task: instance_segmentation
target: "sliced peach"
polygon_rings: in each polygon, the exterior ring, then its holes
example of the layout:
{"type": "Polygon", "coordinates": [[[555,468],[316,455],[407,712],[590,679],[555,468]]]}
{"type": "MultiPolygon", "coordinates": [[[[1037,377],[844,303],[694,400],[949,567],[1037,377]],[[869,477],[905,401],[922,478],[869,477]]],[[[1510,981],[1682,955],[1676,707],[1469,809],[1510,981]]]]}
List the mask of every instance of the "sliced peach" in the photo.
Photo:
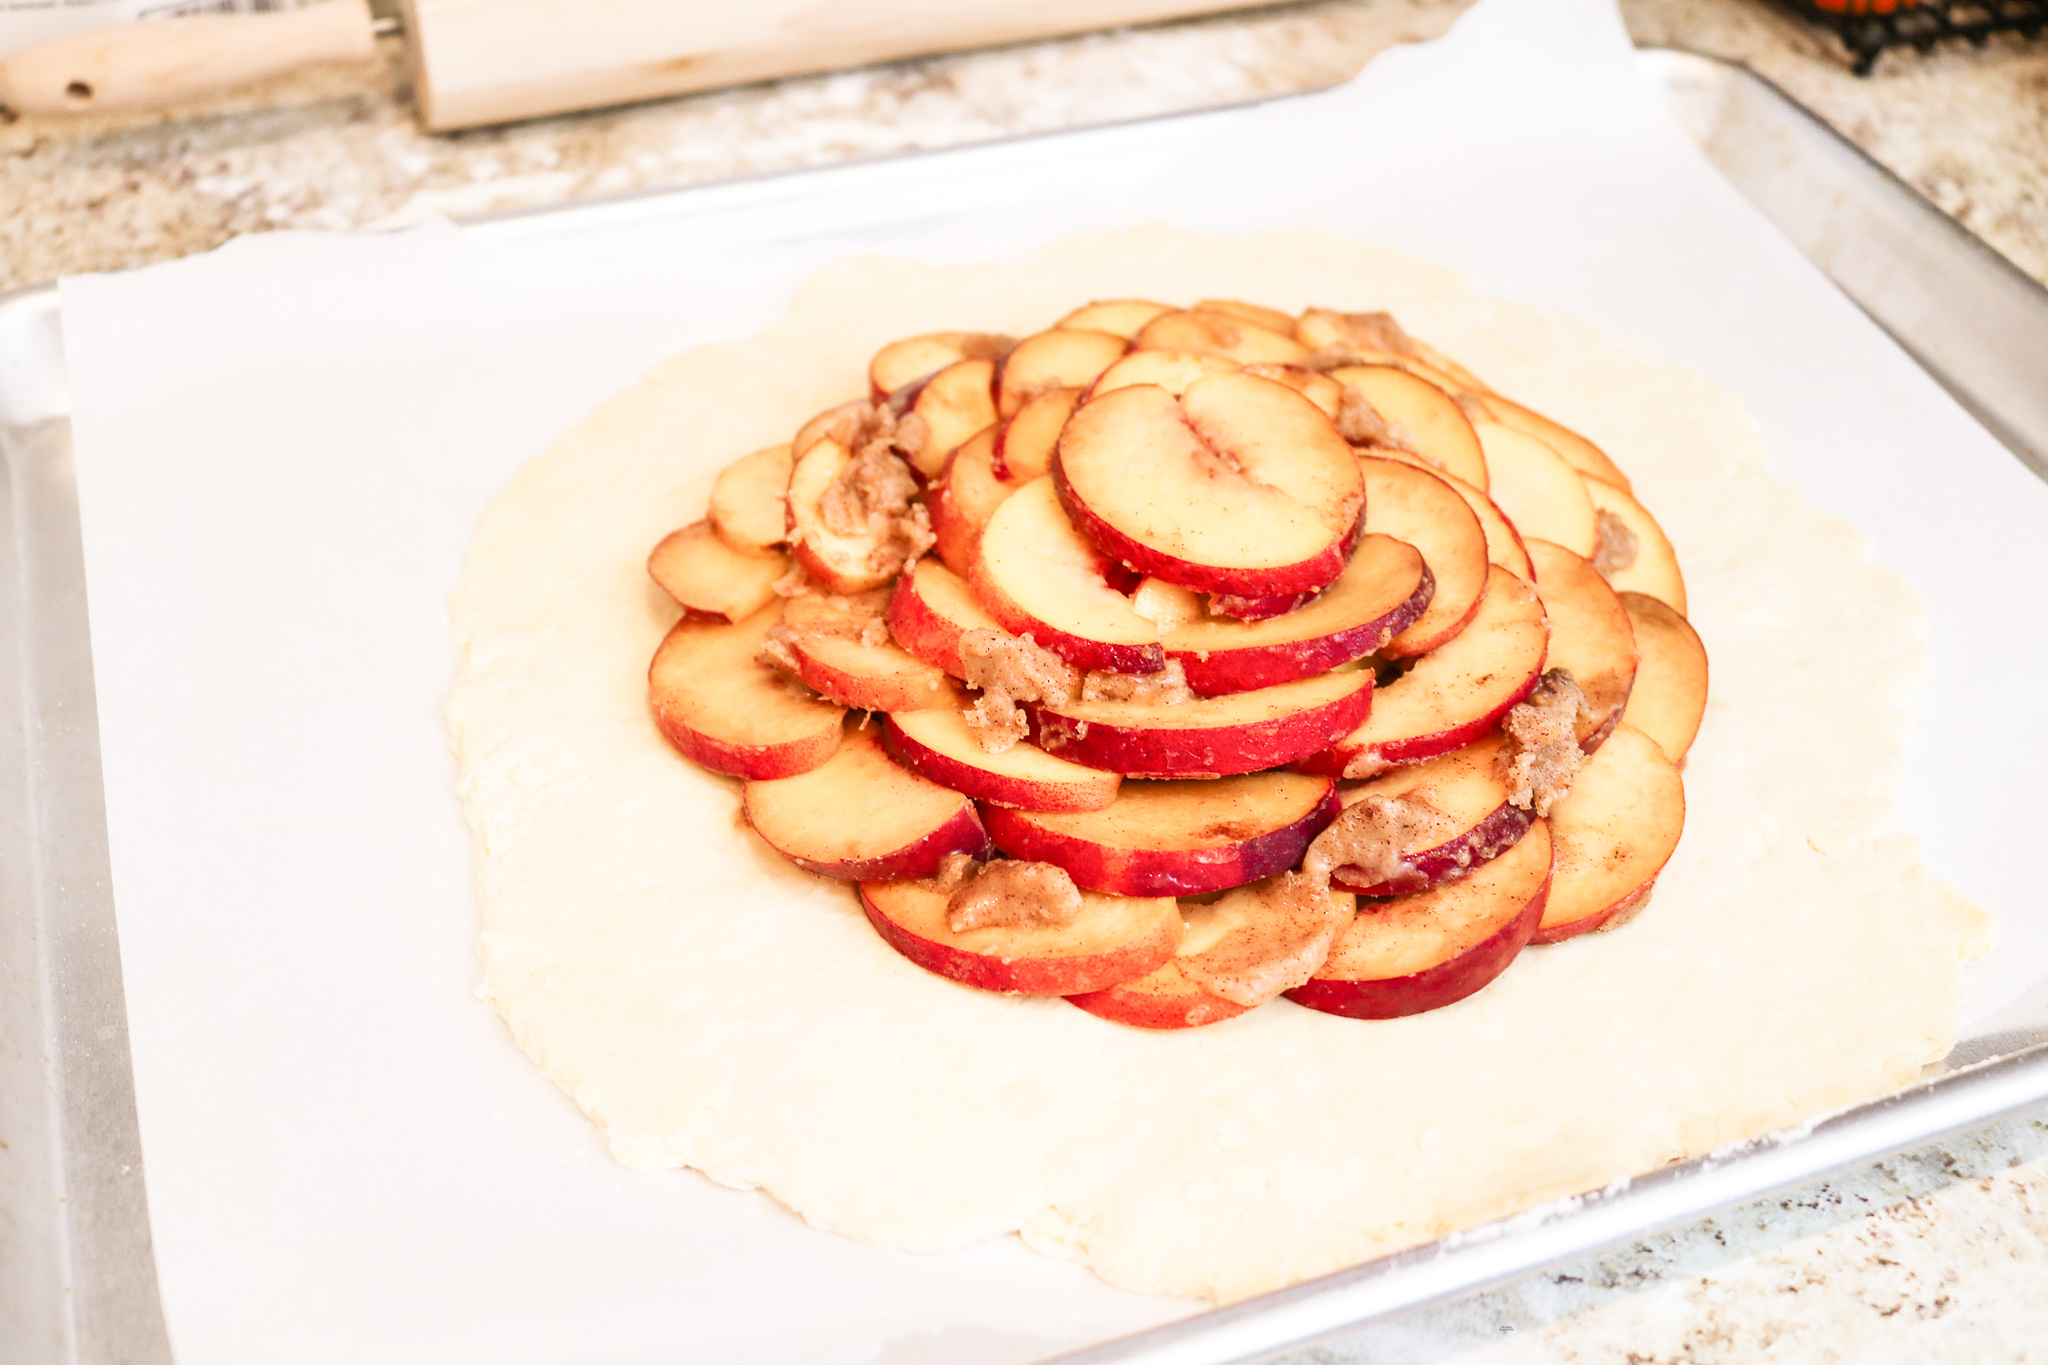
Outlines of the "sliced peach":
{"type": "Polygon", "coordinates": [[[1219,314],[1241,320],[1282,335],[1292,335],[1295,320],[1292,314],[1260,305],[1229,299],[1206,299],[1195,302],[1191,311],[1219,314]]]}
{"type": "Polygon", "coordinates": [[[982,531],[995,510],[1015,490],[995,476],[992,457],[1001,427],[989,426],[969,439],[954,452],[943,472],[927,487],[926,499],[939,558],[957,574],[969,574],[982,531]]]}
{"type": "Polygon", "coordinates": [[[1541,602],[1532,586],[1494,565],[1479,611],[1464,631],[1436,651],[1418,658],[1408,671],[1379,689],[1369,718],[1330,747],[1298,765],[1305,771],[1372,777],[1388,766],[1435,756],[1469,744],[1494,729],[1503,715],[1533,689],[1543,669],[1549,630],[1541,602]]]}
{"type": "Polygon", "coordinates": [[[899,767],[889,759],[872,731],[852,731],[826,763],[795,776],[747,782],[741,804],[747,821],[764,840],[797,865],[820,875],[851,881],[932,877],[948,855],[960,852],[979,859],[990,855],[990,844],[973,803],[962,795],[899,767]]]}
{"type": "Polygon", "coordinates": [[[1058,436],[1083,394],[1079,388],[1057,388],[1044,391],[1029,399],[1012,418],[998,429],[990,459],[994,476],[1012,489],[1048,473],[1056,452],[1058,436]]]}
{"type": "Polygon", "coordinates": [[[695,522],[664,537],[651,552],[647,565],[650,576],[692,616],[734,622],[749,616],[775,600],[773,584],[789,571],[788,557],[775,552],[753,553],[736,550],[719,537],[709,522],[695,522]]]}
{"type": "Polygon", "coordinates": [[[825,697],[847,707],[882,712],[904,712],[957,705],[957,693],[943,668],[907,653],[879,630],[862,629],[877,619],[870,610],[849,609],[847,600],[815,592],[789,599],[784,608],[784,624],[792,629],[784,641],[795,661],[798,678],[825,697]],[[867,642],[862,634],[882,633],[882,638],[867,642]]]}
{"type": "Polygon", "coordinates": [[[1408,371],[1391,365],[1344,366],[1329,372],[1330,379],[1358,388],[1384,420],[1398,427],[1404,446],[1431,464],[1449,472],[1484,490],[1488,485],[1488,471],[1479,437],[1463,411],[1445,391],[1408,371]]]}
{"type": "Polygon", "coordinates": [[[1077,309],[1058,320],[1056,327],[1102,331],[1126,338],[1133,336],[1148,322],[1165,313],[1177,310],[1171,305],[1136,299],[1119,299],[1092,302],[1077,309]]]}
{"type": "Polygon", "coordinates": [[[1011,633],[1030,636],[1080,669],[1138,673],[1157,673],[1166,663],[1157,626],[1134,612],[1129,598],[1107,586],[1100,554],[1077,534],[1060,503],[1050,476],[1026,485],[998,507],[983,532],[969,581],[983,606],[1011,633]]]}
{"type": "Polygon", "coordinates": [[[650,700],[659,729],[681,753],[713,771],[748,778],[779,778],[808,771],[826,762],[840,745],[845,708],[802,695],[759,656],[761,645],[782,615],[779,602],[731,625],[684,620],[670,631],[655,653],[649,672],[650,700]]]}
{"type": "Polygon", "coordinates": [[[1072,1003],[1102,1018],[1139,1027],[1165,1029],[1200,1027],[1234,1017],[1305,982],[1327,956],[1332,941],[1356,911],[1355,898],[1344,892],[1304,886],[1300,874],[1290,874],[1230,891],[1208,904],[1182,903],[1185,932],[1175,957],[1148,975],[1098,992],[1068,998],[1072,1003]]]}
{"type": "Polygon", "coordinates": [[[1341,794],[1342,804],[1347,807],[1370,796],[1419,800],[1443,815],[1451,831],[1427,847],[1409,850],[1403,861],[1407,867],[1390,878],[1368,878],[1355,867],[1337,867],[1332,883],[1367,896],[1405,895],[1465,875],[1511,848],[1526,833],[1534,817],[1528,809],[1510,804],[1510,790],[1497,761],[1506,741],[1497,733],[1438,758],[1400,768],[1341,794]]]}
{"type": "Polygon", "coordinates": [[[1523,538],[1542,537],[1590,559],[1596,544],[1595,509],[1582,477],[1549,447],[1536,438],[1495,422],[1474,423],[1485,451],[1489,474],[1487,492],[1523,538]]]}
{"type": "Polygon", "coordinates": [[[1271,687],[1168,705],[1109,701],[1025,705],[1033,740],[1046,751],[1085,765],[1148,777],[1221,777],[1285,765],[1328,749],[1339,737],[1357,728],[1373,705],[1372,673],[1349,668],[1271,687]]]}
{"type": "Polygon", "coordinates": [[[996,392],[997,409],[1004,418],[1015,416],[1029,399],[1051,388],[1087,389],[1101,373],[1125,353],[1127,339],[1107,332],[1057,327],[1023,339],[1005,358],[998,374],[996,392]]]}
{"type": "Polygon", "coordinates": [[[1545,666],[1569,669],[1584,698],[1577,729],[1582,748],[1595,749],[1620,719],[1636,677],[1638,658],[1632,623],[1621,601],[1589,561],[1539,537],[1525,542],[1537,570],[1536,588],[1550,622],[1550,640],[1545,666]]]}
{"type": "Polygon", "coordinates": [[[1648,735],[1674,763],[1681,763],[1696,734],[1707,703],[1709,675],[1708,658],[1701,640],[1685,618],[1666,602],[1646,594],[1624,591],[1618,595],[1633,627],[1640,657],[1635,683],[1620,719],[1648,735]]]}
{"type": "Polygon", "coordinates": [[[852,400],[822,411],[806,421],[793,438],[790,447],[792,460],[799,459],[819,440],[829,435],[851,433],[874,406],[865,400],[852,400]]]}
{"type": "Polygon", "coordinates": [[[1442,645],[1463,629],[1477,612],[1487,582],[1489,567],[1485,530],[1465,500],[1448,482],[1423,468],[1398,461],[1367,456],[1358,460],[1366,488],[1368,530],[1414,545],[1428,569],[1435,591],[1422,615],[1384,645],[1382,652],[1392,659],[1426,653],[1442,645]]]}
{"type": "Polygon", "coordinates": [[[1114,390],[1079,407],[1061,435],[1055,470],[1062,499],[1083,535],[1106,554],[1149,575],[1198,591],[1260,597],[1320,590],[1339,575],[1363,508],[1362,482],[1353,454],[1319,409],[1293,389],[1255,375],[1227,374],[1199,379],[1179,400],[1155,385],[1114,390]]]}
{"type": "Polygon", "coordinates": [[[1357,363],[1389,364],[1409,370],[1449,393],[1482,390],[1486,387],[1468,370],[1434,348],[1408,335],[1390,314],[1384,312],[1350,313],[1318,308],[1306,309],[1295,322],[1294,336],[1313,350],[1354,356],[1357,363]]]}
{"type": "Polygon", "coordinates": [[[1211,375],[1237,373],[1245,367],[1224,357],[1200,352],[1152,349],[1129,352],[1105,370],[1090,389],[1088,396],[1093,398],[1120,388],[1141,384],[1157,385],[1177,397],[1196,381],[1211,375]]]}
{"type": "Polygon", "coordinates": [[[1565,797],[1552,806],[1548,819],[1555,844],[1554,877],[1550,898],[1533,941],[1548,944],[1609,926],[1643,905],[1642,893],[1674,851],[1683,829],[1685,810],[1683,783],[1677,768],[1652,739],[1624,723],[1586,760],[1565,797]]]}
{"type": "Polygon", "coordinates": [[[854,457],[838,440],[828,437],[816,441],[796,462],[791,475],[785,517],[792,551],[812,579],[833,593],[859,593],[887,584],[900,572],[909,547],[897,543],[889,526],[869,526],[848,535],[835,531],[827,521],[822,501],[854,457]]]}
{"type": "Polygon", "coordinates": [[[951,331],[919,335],[889,343],[876,352],[869,365],[870,398],[877,403],[961,360],[999,360],[1013,343],[1008,337],[973,332],[951,331]]]}
{"type": "Polygon", "coordinates": [[[1312,402],[1335,423],[1343,411],[1345,385],[1326,373],[1292,365],[1270,364],[1254,364],[1243,367],[1246,373],[1273,380],[1294,389],[1312,402]]]}
{"type": "MultiPolygon", "coordinates": [[[[1424,612],[1434,589],[1420,554],[1410,545],[1388,536],[1365,536],[1337,583],[1298,610],[1256,622],[1223,619],[1176,610],[1169,615],[1180,623],[1161,632],[1167,657],[1181,661],[1191,690],[1205,696],[1271,686],[1324,672],[1382,649],[1424,612]]],[[[1144,606],[1133,596],[1133,611],[1143,612],[1144,606]]]]}
{"type": "Polygon", "coordinates": [[[1457,491],[1478,518],[1486,536],[1489,562],[1502,567],[1527,581],[1533,581],[1534,570],[1520,534],[1495,502],[1480,488],[1453,475],[1442,474],[1444,481],[1457,491]]]}
{"type": "Polygon", "coordinates": [[[1534,573],[1520,535],[1501,510],[1483,490],[1410,452],[1390,449],[1372,451],[1373,457],[1389,459],[1423,468],[1441,479],[1456,491],[1479,520],[1486,537],[1489,562],[1500,566],[1526,581],[1533,580],[1534,573]]]}
{"type": "Polygon", "coordinates": [[[1099,990],[1145,975],[1171,958],[1184,931],[1175,901],[1170,898],[1138,899],[1082,892],[1083,911],[1072,923],[1061,925],[989,926],[957,932],[949,928],[946,892],[918,881],[862,882],[860,892],[864,911],[880,935],[903,956],[936,975],[985,990],[1012,994],[1069,995],[1099,990]]]}
{"type": "Polygon", "coordinates": [[[1495,420],[1541,440],[1581,473],[1628,490],[1631,484],[1626,476],[1598,446],[1583,436],[1544,415],[1495,393],[1485,392],[1477,395],[1478,401],[1495,420]]]}
{"type": "Polygon", "coordinates": [[[1129,895],[1195,895],[1247,884],[1296,865],[1312,839],[1336,816],[1339,802],[1329,779],[1282,772],[1262,772],[1210,781],[1125,781],[1112,804],[1094,811],[1070,812],[990,808],[983,815],[996,846],[1011,857],[1057,864],[1083,888],[1129,895]]]}
{"type": "Polygon", "coordinates": [[[1625,489],[1589,476],[1583,480],[1597,513],[1618,519],[1635,538],[1635,554],[1628,566],[1607,566],[1602,571],[1617,591],[1637,591],[1664,601],[1683,616],[1688,608],[1685,587],[1673,546],[1653,516],[1625,489]]]}
{"type": "Polygon", "coordinates": [[[951,453],[966,440],[998,420],[993,395],[995,364],[986,359],[956,361],[931,377],[919,391],[912,410],[927,423],[928,437],[909,462],[927,479],[938,473],[951,453]]]}
{"type": "Polygon", "coordinates": [[[1001,624],[985,611],[966,580],[939,561],[928,558],[919,560],[898,581],[888,606],[887,619],[892,637],[908,652],[959,679],[966,673],[960,654],[960,639],[967,631],[977,629],[1003,630],[1001,624]]]}
{"type": "Polygon", "coordinates": [[[1510,850],[1466,877],[1384,903],[1364,905],[1336,940],[1316,976],[1288,997],[1309,1008],[1357,1019],[1386,1019],[1422,1013],[1466,999],[1496,979],[1530,941],[1551,894],[1551,837],[1540,819],[1510,850]]]}
{"type": "Polygon", "coordinates": [[[784,545],[786,536],[784,501],[793,461],[788,445],[757,450],[725,467],[717,476],[710,495],[707,517],[720,539],[737,551],[755,554],[766,553],[784,545]]]}
{"type": "Polygon", "coordinates": [[[1190,310],[1163,314],[1146,324],[1131,340],[1132,349],[1161,349],[1199,352],[1217,355],[1243,364],[1262,363],[1292,364],[1306,356],[1309,350],[1290,335],[1232,315],[1212,311],[1190,310]]]}
{"type": "MultiPolygon", "coordinates": [[[[1068,996],[1070,1003],[1107,1021],[1148,1029],[1169,1030],[1202,1027],[1235,1018],[1253,1007],[1233,1003],[1199,986],[1180,970],[1179,954],[1143,977],[1100,990],[1068,996]]],[[[1216,911],[1214,903],[1184,905],[1184,948],[1192,944],[1195,951],[1205,950],[1221,939],[1235,924],[1216,911]]]]}
{"type": "Polygon", "coordinates": [[[1114,800],[1122,780],[1120,774],[1084,767],[1055,757],[1025,742],[995,754],[985,750],[957,709],[935,708],[889,716],[885,730],[885,744],[892,757],[905,767],[933,781],[991,805],[1043,811],[1086,811],[1103,809],[1114,800]]]}

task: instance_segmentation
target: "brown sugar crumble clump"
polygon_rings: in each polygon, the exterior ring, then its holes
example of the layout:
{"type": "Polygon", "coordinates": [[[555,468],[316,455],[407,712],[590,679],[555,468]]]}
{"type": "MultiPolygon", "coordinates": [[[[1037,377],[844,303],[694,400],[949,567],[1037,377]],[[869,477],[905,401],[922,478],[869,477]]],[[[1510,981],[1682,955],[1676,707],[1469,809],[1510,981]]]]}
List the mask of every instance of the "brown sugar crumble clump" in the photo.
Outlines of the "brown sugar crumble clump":
{"type": "Polygon", "coordinates": [[[841,536],[873,535],[879,539],[869,561],[876,572],[894,574],[923,554],[935,541],[927,510],[908,462],[922,451],[930,432],[923,418],[913,413],[898,419],[885,403],[868,407],[864,414],[844,413],[834,424],[829,435],[851,426],[845,441],[853,457],[819,499],[819,515],[828,529],[841,536]]]}
{"type": "Polygon", "coordinates": [[[1627,569],[1635,563],[1639,552],[1639,538],[1633,529],[1619,517],[1605,509],[1598,509],[1595,514],[1596,528],[1596,545],[1592,562],[1597,571],[1605,576],[1627,569]]]}
{"type": "Polygon", "coordinates": [[[1077,671],[1061,657],[1039,646],[1031,636],[1012,636],[983,627],[963,632],[959,645],[965,683],[982,692],[981,698],[962,715],[986,752],[1003,753],[1024,738],[1029,728],[1017,703],[1023,701],[1064,703],[1072,700],[1081,681],[1077,671]]]}
{"type": "Polygon", "coordinates": [[[1356,385],[1346,384],[1342,389],[1336,424],[1339,433],[1351,445],[1412,451],[1412,437],[1399,423],[1386,420],[1372,404],[1363,390],[1356,385]]]}
{"type": "Polygon", "coordinates": [[[1415,871],[1409,857],[1417,850],[1441,841],[1456,832],[1456,822],[1432,803],[1433,789],[1424,787],[1396,796],[1372,794],[1350,804],[1312,843],[1304,860],[1304,871],[1326,880],[1339,869],[1352,868],[1356,877],[1370,885],[1398,881],[1415,871]]]}
{"type": "Polygon", "coordinates": [[[949,894],[947,914],[948,927],[957,933],[978,928],[1070,924],[1079,917],[1083,905],[1080,891],[1065,869],[1049,863],[1000,859],[989,864],[949,894]]]}
{"type": "Polygon", "coordinates": [[[1170,659],[1165,669],[1153,674],[1127,674],[1108,671],[1089,672],[1083,681],[1080,697],[1083,701],[1126,701],[1154,705],[1178,704],[1194,700],[1194,694],[1187,683],[1184,666],[1179,659],[1170,659]]]}
{"type": "Polygon", "coordinates": [[[1567,669],[1553,668],[1545,672],[1526,700],[1511,709],[1502,723],[1510,742],[1499,756],[1513,805],[1547,817],[1553,805],[1567,796],[1585,758],[1576,733],[1585,710],[1583,694],[1567,669]]]}

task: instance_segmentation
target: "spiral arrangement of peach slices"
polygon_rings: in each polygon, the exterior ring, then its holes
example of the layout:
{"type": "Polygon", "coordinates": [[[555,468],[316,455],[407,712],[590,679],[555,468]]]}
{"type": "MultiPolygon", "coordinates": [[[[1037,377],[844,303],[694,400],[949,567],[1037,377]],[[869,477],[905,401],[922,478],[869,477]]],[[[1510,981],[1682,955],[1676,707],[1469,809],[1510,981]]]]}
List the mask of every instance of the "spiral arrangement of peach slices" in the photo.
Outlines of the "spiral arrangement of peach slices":
{"type": "Polygon", "coordinates": [[[746,454],[717,476],[706,518],[663,539],[649,569],[685,612],[655,653],[649,680],[656,723],[682,755],[744,781],[743,810],[754,831],[802,869],[854,883],[871,924],[898,952],[929,971],[986,991],[1058,995],[1107,1020],[1155,1029],[1221,1022],[1284,993],[1304,1007],[1360,1018],[1394,1017],[1448,1005],[1488,985],[1525,948],[1620,925],[1641,908],[1684,823],[1680,764],[1705,708],[1707,668],[1670,543],[1617,468],[1591,441],[1496,392],[1380,314],[1118,300],[1088,304],[1029,338],[949,331],[892,342],[872,358],[869,395],[813,417],[788,444],[746,454]]]}

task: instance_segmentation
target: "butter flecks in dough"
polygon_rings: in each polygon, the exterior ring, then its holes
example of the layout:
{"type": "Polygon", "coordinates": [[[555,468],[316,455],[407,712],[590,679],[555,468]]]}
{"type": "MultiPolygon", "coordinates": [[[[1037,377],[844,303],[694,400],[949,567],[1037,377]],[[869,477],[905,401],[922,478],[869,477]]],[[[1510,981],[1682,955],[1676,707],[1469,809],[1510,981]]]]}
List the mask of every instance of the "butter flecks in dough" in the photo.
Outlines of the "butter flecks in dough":
{"type": "Polygon", "coordinates": [[[609,403],[518,475],[485,512],[453,608],[462,669],[450,704],[464,803],[477,837],[485,992],[526,1052],[601,1125],[618,1160],[638,1170],[689,1165],[728,1185],[764,1189],[816,1225],[896,1248],[939,1250],[1009,1231],[1132,1289],[1229,1300],[1316,1274],[1896,1088],[1950,1045],[1961,958],[1987,941],[1984,916],[1924,875],[1894,813],[1906,692],[1922,664],[1923,611],[1900,580],[1868,562],[1860,534],[1805,505],[1764,471],[1761,445],[1730,394],[1568,320],[1480,298],[1449,273],[1388,251],[1308,232],[1234,241],[1153,228],[1070,241],[1018,262],[976,268],[847,261],[810,283],[787,320],[752,341],[689,352],[609,403]],[[862,388],[866,357],[892,337],[959,326],[1026,334],[1086,299],[1134,296],[1384,309],[1506,393],[1584,431],[1620,462],[1677,545],[1713,671],[1711,705],[1686,771],[1690,824],[1648,911],[1625,930],[1529,951],[1487,991],[1431,1015],[1367,1024],[1273,1003],[1223,1025],[1173,1034],[1122,1028],[1055,1001],[990,996],[931,976],[896,955],[866,926],[849,888],[797,872],[734,822],[737,787],[674,756],[648,718],[645,668],[674,612],[640,567],[648,545],[699,515],[715,471],[862,388]]]}

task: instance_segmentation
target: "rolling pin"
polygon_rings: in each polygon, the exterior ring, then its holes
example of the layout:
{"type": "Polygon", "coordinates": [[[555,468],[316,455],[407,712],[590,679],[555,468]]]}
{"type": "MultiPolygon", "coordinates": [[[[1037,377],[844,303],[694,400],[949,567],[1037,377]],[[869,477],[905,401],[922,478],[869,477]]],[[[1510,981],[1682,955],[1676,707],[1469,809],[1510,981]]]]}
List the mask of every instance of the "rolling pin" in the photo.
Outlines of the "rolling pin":
{"type": "Polygon", "coordinates": [[[1286,0],[990,0],[756,0],[743,4],[678,3],[674,0],[402,0],[403,19],[374,17],[367,0],[322,0],[295,10],[185,17],[88,30],[20,51],[0,61],[0,105],[20,114],[148,110],[319,63],[362,63],[374,58],[378,34],[402,33],[406,39],[417,115],[430,132],[498,123],[947,51],[1279,3],[1286,0]]]}

